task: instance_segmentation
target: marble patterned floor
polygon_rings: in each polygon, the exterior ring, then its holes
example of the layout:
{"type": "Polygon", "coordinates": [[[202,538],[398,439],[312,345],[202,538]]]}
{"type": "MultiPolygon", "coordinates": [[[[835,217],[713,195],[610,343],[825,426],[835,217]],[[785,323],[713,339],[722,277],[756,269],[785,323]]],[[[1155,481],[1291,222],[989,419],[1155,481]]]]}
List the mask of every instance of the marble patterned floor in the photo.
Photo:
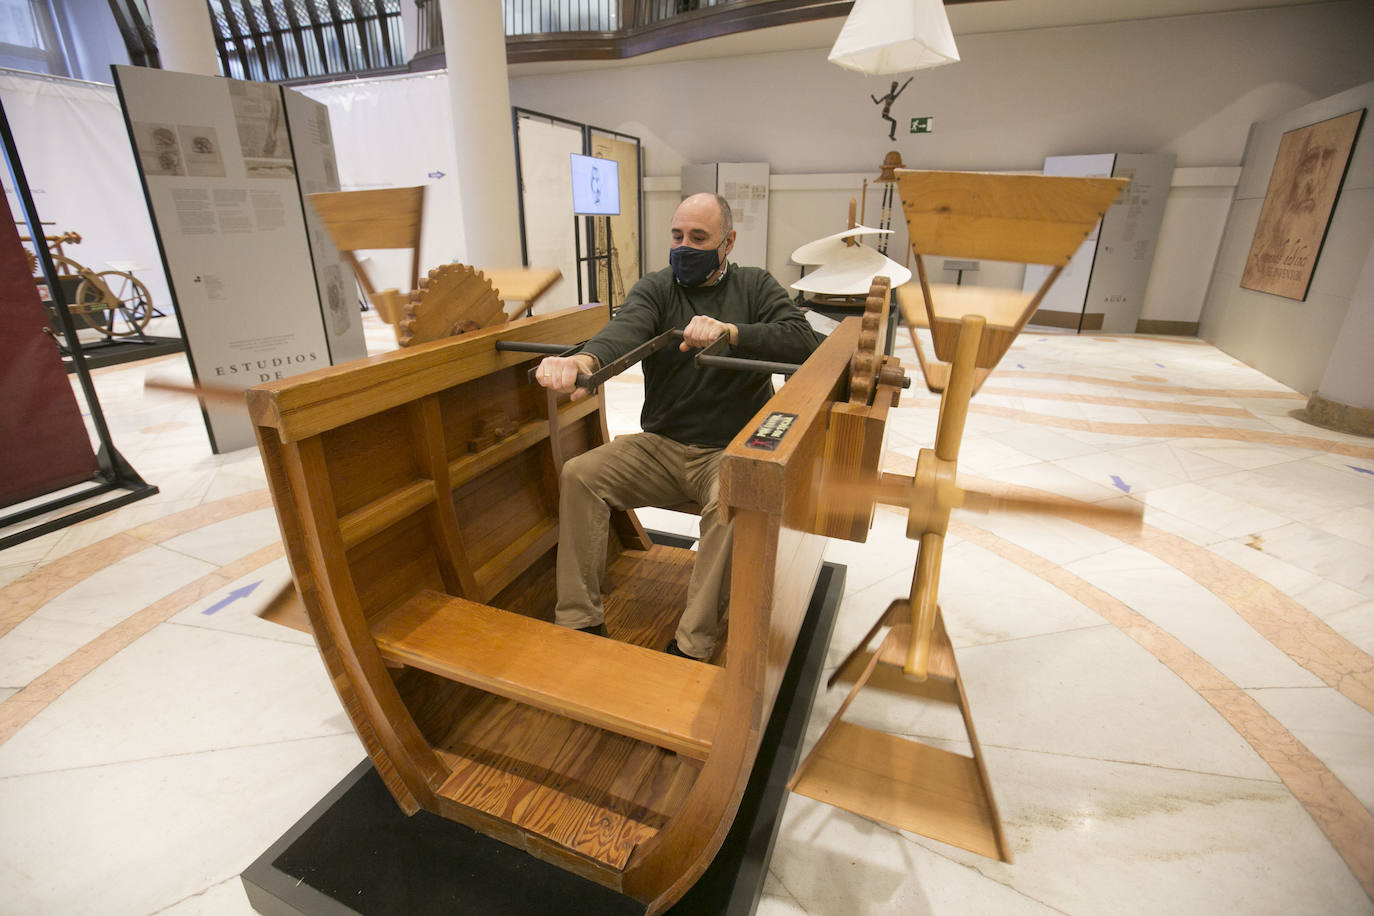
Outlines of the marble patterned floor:
{"type": "MultiPolygon", "coordinates": [[[[1147,508],[1140,532],[1052,517],[956,514],[944,556],[941,600],[1015,862],[1006,865],[794,795],[788,800],[760,914],[1374,914],[1374,441],[1320,430],[1292,416],[1305,399],[1199,340],[1058,334],[1028,329],[973,403],[959,462],[966,483],[1010,494],[1054,493],[1094,502],[1140,500],[1147,508]]],[[[211,455],[195,402],[142,389],[146,378],[188,382],[184,359],[173,357],[96,371],[96,384],[117,446],[158,495],[0,552],[0,914],[236,914],[252,912],[237,875],[364,756],[308,638],[255,616],[288,575],[256,451],[211,455]]],[[[848,566],[845,596],[827,658],[833,667],[893,598],[907,594],[915,551],[900,514],[880,509],[867,544],[832,542],[827,557],[848,566]]],[[[964,746],[958,715],[864,690],[845,719],[945,748],[964,746]]],[[[914,389],[890,418],[885,464],[904,471],[933,437],[937,399],[914,389]]],[[[608,385],[612,432],[636,429],[639,379],[631,373],[608,385]]],[[[806,744],[809,749],[843,698],[840,689],[818,695],[806,744]]],[[[647,526],[682,531],[691,518],[646,510],[647,526]]],[[[370,353],[395,346],[388,329],[367,322],[370,353]]]]}

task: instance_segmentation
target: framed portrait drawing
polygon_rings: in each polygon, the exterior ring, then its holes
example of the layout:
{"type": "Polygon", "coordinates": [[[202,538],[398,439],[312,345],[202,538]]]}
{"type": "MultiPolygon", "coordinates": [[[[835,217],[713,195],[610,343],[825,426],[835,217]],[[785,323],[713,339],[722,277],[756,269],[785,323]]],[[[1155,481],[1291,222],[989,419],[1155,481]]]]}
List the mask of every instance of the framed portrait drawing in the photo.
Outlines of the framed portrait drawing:
{"type": "Polygon", "coordinates": [[[1283,135],[1241,281],[1241,287],[1298,300],[1305,300],[1365,109],[1361,109],[1287,132],[1283,135]]]}

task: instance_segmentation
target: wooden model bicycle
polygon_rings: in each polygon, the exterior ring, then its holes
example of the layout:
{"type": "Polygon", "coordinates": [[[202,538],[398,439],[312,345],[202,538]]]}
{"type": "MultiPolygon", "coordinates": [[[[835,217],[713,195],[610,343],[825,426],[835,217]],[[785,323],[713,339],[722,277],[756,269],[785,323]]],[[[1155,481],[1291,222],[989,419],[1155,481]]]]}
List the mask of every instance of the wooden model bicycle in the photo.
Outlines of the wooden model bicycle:
{"type": "MultiPolygon", "coordinates": [[[[82,238],[78,233],[69,231],[59,235],[44,236],[44,240],[50,252],[56,273],[68,301],[68,312],[89,327],[112,337],[125,337],[141,334],[153,315],[152,299],[146,285],[130,272],[117,270],[94,271],[62,252],[63,244],[79,244],[82,238]]],[[[30,265],[39,284],[46,285],[38,270],[36,257],[30,252],[30,265]]],[[[48,296],[48,308],[54,319],[56,315],[48,296]]],[[[31,242],[31,237],[22,236],[20,241],[31,242]]]]}

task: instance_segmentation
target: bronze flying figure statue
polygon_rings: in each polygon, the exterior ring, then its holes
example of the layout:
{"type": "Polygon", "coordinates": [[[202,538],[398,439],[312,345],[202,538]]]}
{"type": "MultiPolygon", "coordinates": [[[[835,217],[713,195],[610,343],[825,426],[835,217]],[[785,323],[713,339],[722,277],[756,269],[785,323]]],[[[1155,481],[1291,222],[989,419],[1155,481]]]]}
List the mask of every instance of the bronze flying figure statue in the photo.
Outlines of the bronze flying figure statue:
{"type": "Polygon", "coordinates": [[[890,109],[897,98],[911,81],[913,77],[909,77],[899,90],[897,81],[892,81],[889,92],[881,98],[870,94],[874,104],[884,104],[880,116],[891,124],[889,138],[895,141],[896,120],[890,116],[890,109]]]}

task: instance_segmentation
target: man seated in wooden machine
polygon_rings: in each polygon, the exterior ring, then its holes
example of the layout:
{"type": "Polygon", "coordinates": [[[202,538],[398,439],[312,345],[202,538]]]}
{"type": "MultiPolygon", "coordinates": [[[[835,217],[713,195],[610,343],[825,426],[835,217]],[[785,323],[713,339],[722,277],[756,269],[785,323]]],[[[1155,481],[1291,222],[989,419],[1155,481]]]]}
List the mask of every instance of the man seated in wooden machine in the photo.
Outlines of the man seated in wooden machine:
{"type": "Polygon", "coordinates": [[[712,658],[729,591],[731,527],[717,509],[717,470],[723,450],[773,394],[770,374],[694,366],[692,350],[709,347],[725,336],[736,357],[801,364],[818,344],[815,333],[782,287],[765,269],[732,264],[727,260],[736,238],[730,206],[722,196],[702,193],[685,198],[672,217],[669,266],[637,281],[613,319],[574,356],[544,358],[536,375],[541,386],[581,399],[591,392],[576,385],[578,375],[587,376],[675,329],[682,333],[679,345],[661,347],[643,360],[644,394],[640,433],[623,436],[569,460],[562,470],[555,620],[560,625],[606,636],[601,587],[605,569],[611,511],[693,502],[701,506],[700,541],[684,610],[667,653],[701,661],[712,658]]]}

